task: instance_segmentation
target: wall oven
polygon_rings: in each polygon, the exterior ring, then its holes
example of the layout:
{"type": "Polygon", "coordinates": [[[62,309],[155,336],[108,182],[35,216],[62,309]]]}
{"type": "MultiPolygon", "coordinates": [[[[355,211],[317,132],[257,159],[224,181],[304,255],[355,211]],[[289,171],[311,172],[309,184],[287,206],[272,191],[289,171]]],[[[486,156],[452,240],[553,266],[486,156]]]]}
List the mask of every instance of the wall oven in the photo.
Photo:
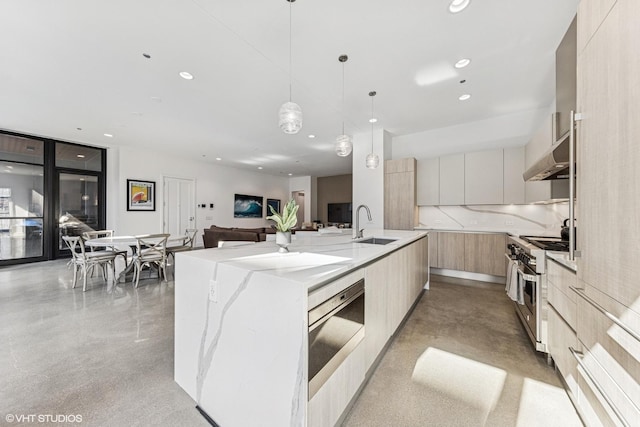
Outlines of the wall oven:
{"type": "Polygon", "coordinates": [[[308,347],[308,368],[309,388],[308,399],[310,400],[360,342],[364,338],[365,328],[365,281],[362,279],[346,289],[309,310],[308,315],[309,332],[308,347]]]}

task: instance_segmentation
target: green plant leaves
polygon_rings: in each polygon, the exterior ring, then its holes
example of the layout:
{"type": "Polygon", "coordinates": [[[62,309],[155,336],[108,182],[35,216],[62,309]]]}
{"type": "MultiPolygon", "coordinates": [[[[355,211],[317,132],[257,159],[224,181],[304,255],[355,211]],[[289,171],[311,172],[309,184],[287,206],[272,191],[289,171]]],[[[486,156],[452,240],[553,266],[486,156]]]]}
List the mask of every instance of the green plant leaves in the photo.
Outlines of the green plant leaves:
{"type": "Polygon", "coordinates": [[[274,210],[272,206],[269,206],[272,215],[265,217],[269,220],[273,220],[276,224],[276,231],[286,232],[291,230],[296,225],[297,219],[297,213],[299,206],[295,204],[295,202],[292,198],[283,208],[282,214],[280,214],[274,210]]]}

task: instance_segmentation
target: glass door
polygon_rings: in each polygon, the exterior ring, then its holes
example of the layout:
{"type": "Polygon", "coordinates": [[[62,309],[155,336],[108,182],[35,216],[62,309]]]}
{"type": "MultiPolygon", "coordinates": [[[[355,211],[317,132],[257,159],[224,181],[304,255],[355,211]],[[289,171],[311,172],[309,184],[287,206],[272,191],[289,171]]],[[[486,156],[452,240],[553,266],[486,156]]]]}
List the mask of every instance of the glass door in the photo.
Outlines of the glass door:
{"type": "Polygon", "coordinates": [[[102,229],[104,222],[102,215],[103,210],[101,206],[100,183],[99,175],[95,174],[67,172],[58,172],[58,194],[57,201],[58,235],[57,256],[66,254],[67,249],[62,237],[67,235],[74,236],[79,236],[86,231],[102,229]]]}
{"type": "Polygon", "coordinates": [[[0,261],[43,257],[43,236],[44,186],[43,167],[39,165],[20,164],[16,162],[0,161],[0,261]]]}

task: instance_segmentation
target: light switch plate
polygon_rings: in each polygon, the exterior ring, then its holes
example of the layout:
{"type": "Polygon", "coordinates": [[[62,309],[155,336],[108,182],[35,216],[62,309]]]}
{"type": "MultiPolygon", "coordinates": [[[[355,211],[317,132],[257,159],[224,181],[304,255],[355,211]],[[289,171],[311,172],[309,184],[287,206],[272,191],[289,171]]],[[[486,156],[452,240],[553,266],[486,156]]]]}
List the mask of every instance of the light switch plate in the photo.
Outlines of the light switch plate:
{"type": "Polygon", "coordinates": [[[209,300],[212,302],[217,303],[218,301],[218,286],[217,281],[216,281],[212,279],[209,283],[209,300]]]}

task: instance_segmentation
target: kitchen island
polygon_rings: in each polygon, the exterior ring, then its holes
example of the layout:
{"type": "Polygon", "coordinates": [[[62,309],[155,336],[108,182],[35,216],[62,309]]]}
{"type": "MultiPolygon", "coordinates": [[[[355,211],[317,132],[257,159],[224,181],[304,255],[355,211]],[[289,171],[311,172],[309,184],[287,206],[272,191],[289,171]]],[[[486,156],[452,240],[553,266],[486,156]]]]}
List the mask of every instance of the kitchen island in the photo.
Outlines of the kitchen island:
{"type": "Polygon", "coordinates": [[[293,241],[287,254],[277,253],[277,246],[272,242],[177,253],[175,277],[175,380],[218,425],[226,427],[254,425],[293,426],[334,425],[344,413],[383,352],[387,343],[412,307],[428,282],[428,248],[427,231],[370,230],[364,235],[394,240],[384,245],[353,241],[350,235],[301,236],[293,241]],[[309,310],[346,289],[364,278],[364,338],[355,345],[317,390],[309,394],[309,310]]]}

